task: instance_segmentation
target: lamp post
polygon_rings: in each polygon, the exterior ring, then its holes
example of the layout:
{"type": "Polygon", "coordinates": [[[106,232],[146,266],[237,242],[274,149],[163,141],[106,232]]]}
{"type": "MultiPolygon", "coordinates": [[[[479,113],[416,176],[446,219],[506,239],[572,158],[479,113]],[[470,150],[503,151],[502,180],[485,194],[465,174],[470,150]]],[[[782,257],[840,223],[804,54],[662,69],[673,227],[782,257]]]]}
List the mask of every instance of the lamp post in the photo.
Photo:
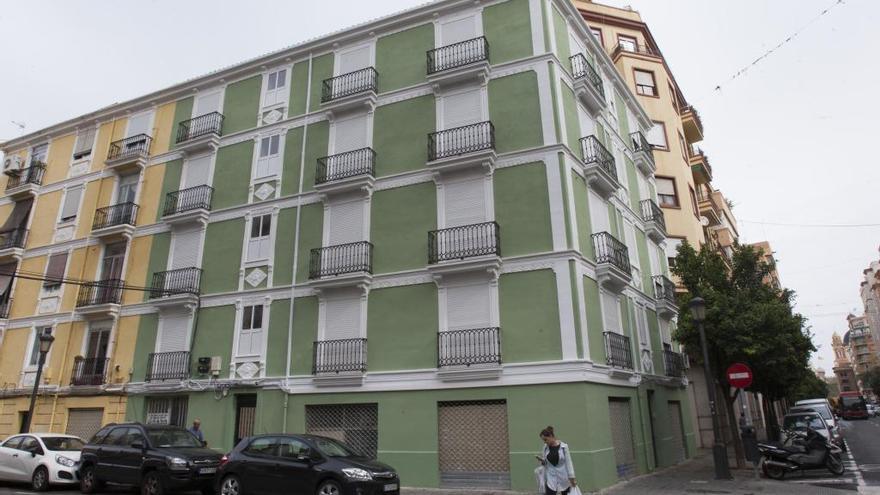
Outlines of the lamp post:
{"type": "Polygon", "coordinates": [[[721,429],[717,411],[716,394],[703,324],[706,312],[705,301],[699,297],[695,297],[689,302],[692,318],[697,327],[699,333],[703,358],[703,364],[711,414],[714,440],[713,449],[713,454],[715,473],[715,479],[733,479],[730,472],[726,446],[721,441],[721,429]]]}
{"type": "Polygon", "coordinates": [[[22,429],[23,434],[29,432],[33,414],[42,372],[45,362],[46,356],[55,338],[50,333],[41,333],[38,338],[39,352],[38,366],[32,391],[28,413],[22,429]]]}

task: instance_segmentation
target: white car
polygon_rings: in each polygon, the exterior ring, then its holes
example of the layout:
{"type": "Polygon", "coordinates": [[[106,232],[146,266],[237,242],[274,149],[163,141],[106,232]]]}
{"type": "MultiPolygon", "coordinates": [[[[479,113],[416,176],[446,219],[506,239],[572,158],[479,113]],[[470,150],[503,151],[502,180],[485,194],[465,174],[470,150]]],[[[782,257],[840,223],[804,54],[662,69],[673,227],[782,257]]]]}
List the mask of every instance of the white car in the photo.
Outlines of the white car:
{"type": "Polygon", "coordinates": [[[79,468],[80,455],[84,442],[79,438],[74,436],[54,433],[29,433],[10,436],[0,446],[0,480],[19,482],[29,482],[35,491],[46,491],[51,484],[68,485],[79,483],[77,472],[79,468]]]}

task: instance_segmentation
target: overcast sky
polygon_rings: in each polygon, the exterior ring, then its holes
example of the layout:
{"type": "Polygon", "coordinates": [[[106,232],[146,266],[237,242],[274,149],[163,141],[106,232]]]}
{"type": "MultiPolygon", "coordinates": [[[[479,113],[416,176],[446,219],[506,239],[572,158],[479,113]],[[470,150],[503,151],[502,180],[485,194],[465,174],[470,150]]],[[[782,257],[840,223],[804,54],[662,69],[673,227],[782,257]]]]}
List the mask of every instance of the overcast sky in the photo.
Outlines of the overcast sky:
{"type": "MultiPolygon", "coordinates": [[[[782,283],[798,292],[798,310],[809,317],[819,352],[813,362],[831,371],[830,334],[844,330],[847,311],[862,311],[858,291],[862,269],[879,254],[880,228],[838,228],[770,225],[777,224],[859,224],[880,222],[877,131],[871,120],[878,114],[876,54],[880,46],[875,30],[880,20],[880,1],[848,0],[817,20],[811,21],[834,0],[711,0],[608,0],[609,5],[632,5],[648,23],[688,100],[700,110],[707,138],[701,145],[711,159],[715,184],[734,204],[743,241],[769,240],[775,249],[782,283]],[[810,22],[795,39],[732,81],[729,77],[810,22]]],[[[12,121],[25,124],[28,132],[311,38],[423,3],[417,0],[325,1],[208,1],[148,0],[135,3],[112,1],[35,1],[6,3],[0,11],[0,68],[0,139],[18,136],[22,132],[12,121]]]]}

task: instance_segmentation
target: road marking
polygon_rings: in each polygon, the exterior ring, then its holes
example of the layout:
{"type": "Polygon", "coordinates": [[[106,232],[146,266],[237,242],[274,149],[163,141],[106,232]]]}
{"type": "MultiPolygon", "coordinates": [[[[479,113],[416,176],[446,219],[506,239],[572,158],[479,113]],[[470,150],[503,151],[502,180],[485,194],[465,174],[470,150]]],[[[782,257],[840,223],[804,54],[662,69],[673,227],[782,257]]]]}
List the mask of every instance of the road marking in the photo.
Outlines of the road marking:
{"type": "Polygon", "coordinates": [[[855,469],[851,469],[855,476],[859,487],[863,487],[867,486],[857,462],[854,455],[849,447],[848,443],[844,438],[843,442],[847,449],[846,456],[848,457],[847,461],[852,461],[852,463],[856,464],[855,469]]]}

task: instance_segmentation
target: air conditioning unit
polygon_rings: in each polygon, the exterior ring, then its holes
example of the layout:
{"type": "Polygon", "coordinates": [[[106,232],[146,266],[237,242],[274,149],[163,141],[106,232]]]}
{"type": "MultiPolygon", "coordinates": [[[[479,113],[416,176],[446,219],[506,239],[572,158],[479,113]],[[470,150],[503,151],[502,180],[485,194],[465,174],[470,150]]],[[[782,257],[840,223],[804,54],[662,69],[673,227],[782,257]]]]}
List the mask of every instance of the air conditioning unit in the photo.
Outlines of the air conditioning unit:
{"type": "Polygon", "coordinates": [[[16,155],[12,155],[5,158],[3,165],[3,172],[8,175],[18,175],[22,167],[22,161],[20,156],[16,155]]]}
{"type": "Polygon", "coordinates": [[[222,370],[222,358],[219,356],[212,356],[210,363],[210,371],[211,375],[215,377],[219,376],[222,370]]]}

